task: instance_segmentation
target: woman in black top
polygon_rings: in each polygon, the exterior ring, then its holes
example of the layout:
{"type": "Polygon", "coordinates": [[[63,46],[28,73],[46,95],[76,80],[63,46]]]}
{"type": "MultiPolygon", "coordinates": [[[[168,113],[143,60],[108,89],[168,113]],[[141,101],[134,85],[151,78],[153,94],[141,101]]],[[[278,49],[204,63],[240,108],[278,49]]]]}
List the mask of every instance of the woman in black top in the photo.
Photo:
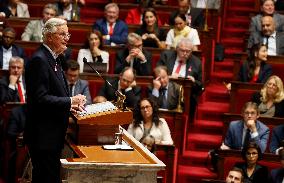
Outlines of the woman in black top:
{"type": "Polygon", "coordinates": [[[166,32],[164,29],[160,29],[158,26],[158,18],[156,12],[153,8],[149,8],[144,11],[142,19],[143,22],[141,26],[137,31],[136,29],[136,33],[142,36],[143,44],[144,47],[165,48],[166,48],[165,40],[166,38],[166,32]]]}

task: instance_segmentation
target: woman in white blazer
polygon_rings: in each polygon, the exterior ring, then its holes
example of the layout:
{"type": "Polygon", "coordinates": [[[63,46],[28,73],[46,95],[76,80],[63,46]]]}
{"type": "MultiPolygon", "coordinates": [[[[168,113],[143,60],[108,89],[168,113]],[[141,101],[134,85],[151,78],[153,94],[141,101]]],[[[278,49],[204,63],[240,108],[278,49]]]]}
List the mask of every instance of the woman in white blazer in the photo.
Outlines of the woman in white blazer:
{"type": "Polygon", "coordinates": [[[8,7],[11,13],[10,17],[11,16],[22,18],[29,18],[30,16],[28,8],[28,5],[19,1],[20,0],[9,0],[8,7]]]}

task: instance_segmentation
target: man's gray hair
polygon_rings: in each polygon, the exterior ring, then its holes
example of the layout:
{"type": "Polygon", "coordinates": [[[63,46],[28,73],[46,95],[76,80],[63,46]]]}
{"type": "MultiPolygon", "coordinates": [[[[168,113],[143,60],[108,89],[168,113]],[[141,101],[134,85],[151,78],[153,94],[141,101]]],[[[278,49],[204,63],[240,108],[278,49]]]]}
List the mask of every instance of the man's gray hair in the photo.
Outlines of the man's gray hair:
{"type": "Polygon", "coordinates": [[[192,50],[193,46],[193,45],[191,40],[187,38],[182,38],[177,44],[177,48],[182,44],[184,44],[191,47],[192,50]]]}
{"type": "Polygon", "coordinates": [[[104,11],[107,11],[109,8],[114,7],[118,10],[116,11],[119,11],[119,8],[117,4],[115,3],[110,3],[106,5],[104,9],[104,11]]]}
{"type": "Polygon", "coordinates": [[[54,10],[56,15],[58,14],[58,8],[56,7],[57,6],[51,3],[49,3],[45,5],[43,9],[43,13],[45,9],[50,9],[54,10]]]}
{"type": "Polygon", "coordinates": [[[129,33],[127,38],[128,44],[129,44],[133,45],[136,41],[137,43],[137,40],[141,41],[140,40],[142,41],[142,37],[141,36],[137,34],[132,32],[133,33],[129,33]]]}
{"type": "Polygon", "coordinates": [[[12,63],[16,62],[19,62],[24,65],[24,59],[20,57],[16,56],[15,56],[11,57],[11,59],[9,61],[9,67],[12,63]]]}
{"type": "Polygon", "coordinates": [[[63,19],[59,18],[50,18],[44,25],[44,26],[42,30],[43,40],[45,40],[45,38],[46,34],[51,33],[55,33],[57,30],[57,26],[66,25],[67,23],[67,21],[63,19]]]}

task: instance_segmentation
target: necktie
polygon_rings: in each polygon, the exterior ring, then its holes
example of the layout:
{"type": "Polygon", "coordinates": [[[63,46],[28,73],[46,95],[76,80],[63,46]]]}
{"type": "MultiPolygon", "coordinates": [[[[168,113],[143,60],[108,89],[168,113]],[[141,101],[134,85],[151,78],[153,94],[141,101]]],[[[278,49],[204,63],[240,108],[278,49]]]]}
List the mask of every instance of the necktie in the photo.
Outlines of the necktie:
{"type": "Polygon", "coordinates": [[[20,83],[18,80],[17,85],[18,93],[20,100],[21,103],[24,103],[25,102],[25,98],[24,97],[22,88],[20,83]]]}
{"type": "Polygon", "coordinates": [[[243,147],[247,146],[250,140],[250,130],[248,129],[247,128],[246,132],[243,144],[243,147]]]}
{"type": "Polygon", "coordinates": [[[109,35],[111,36],[113,33],[113,23],[109,23],[109,35]]]}
{"type": "Polygon", "coordinates": [[[166,109],[168,109],[166,108],[168,107],[167,102],[166,90],[168,90],[166,88],[162,88],[161,91],[162,97],[162,101],[161,108],[166,109]]]}
{"type": "Polygon", "coordinates": [[[265,36],[266,45],[267,49],[268,47],[269,36],[265,36]]]}
{"type": "Polygon", "coordinates": [[[69,96],[72,97],[73,95],[73,86],[75,85],[71,84],[69,86],[69,96]]]}
{"type": "Polygon", "coordinates": [[[180,71],[182,66],[182,62],[180,60],[178,64],[178,65],[175,71],[176,74],[179,74],[180,71]]]}

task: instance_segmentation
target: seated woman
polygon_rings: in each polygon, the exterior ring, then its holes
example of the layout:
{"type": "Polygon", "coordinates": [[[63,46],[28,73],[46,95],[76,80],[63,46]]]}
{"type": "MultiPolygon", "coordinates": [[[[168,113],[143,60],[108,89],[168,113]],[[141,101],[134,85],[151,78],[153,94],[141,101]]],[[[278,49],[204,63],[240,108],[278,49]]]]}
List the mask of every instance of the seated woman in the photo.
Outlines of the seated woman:
{"type": "Polygon", "coordinates": [[[198,49],[198,45],[200,45],[200,41],[199,36],[197,30],[188,26],[187,25],[186,16],[183,14],[177,14],[174,19],[175,24],[173,29],[170,29],[168,33],[167,32],[166,43],[168,49],[172,48],[176,48],[177,43],[183,38],[189,38],[191,41],[194,47],[193,46],[193,51],[199,50],[198,49]]]}
{"type": "Polygon", "coordinates": [[[164,144],[169,145],[173,144],[173,141],[171,137],[170,130],[165,119],[161,118],[159,118],[158,113],[158,106],[149,98],[143,98],[134,109],[134,121],[130,124],[128,128],[128,132],[136,139],[146,146],[148,149],[152,149],[153,145],[156,144],[164,144]]]}
{"type": "Polygon", "coordinates": [[[83,49],[80,49],[78,54],[77,61],[79,63],[80,67],[80,73],[82,73],[84,69],[84,64],[83,60],[84,56],[86,58],[88,62],[96,62],[107,63],[107,71],[108,73],[109,65],[109,53],[105,51],[102,50],[103,42],[102,38],[102,34],[98,31],[97,30],[93,30],[88,34],[87,38],[83,47],[83,49]]]}
{"type": "Polygon", "coordinates": [[[142,37],[143,43],[143,47],[166,48],[165,40],[166,38],[166,32],[164,29],[160,29],[158,25],[158,19],[156,11],[152,8],[149,8],[144,11],[142,19],[143,21],[142,26],[135,32],[138,34],[142,37]]]}
{"type": "Polygon", "coordinates": [[[261,116],[272,117],[284,117],[284,95],[283,82],[278,76],[274,75],[270,77],[264,85],[260,92],[255,93],[252,98],[252,101],[258,104],[259,111],[261,116]]]}
{"type": "Polygon", "coordinates": [[[242,169],[244,173],[244,183],[253,183],[268,182],[268,168],[265,166],[259,165],[258,162],[262,157],[262,154],[260,149],[257,144],[253,141],[251,142],[250,142],[243,148],[242,153],[242,158],[243,158],[245,162],[235,164],[235,167],[242,169]]]}
{"type": "Polygon", "coordinates": [[[4,2],[3,6],[0,8],[0,12],[3,12],[7,18],[12,17],[25,18],[29,18],[30,16],[27,4],[23,3],[19,0],[6,0],[6,2],[3,0],[4,2]]]}

